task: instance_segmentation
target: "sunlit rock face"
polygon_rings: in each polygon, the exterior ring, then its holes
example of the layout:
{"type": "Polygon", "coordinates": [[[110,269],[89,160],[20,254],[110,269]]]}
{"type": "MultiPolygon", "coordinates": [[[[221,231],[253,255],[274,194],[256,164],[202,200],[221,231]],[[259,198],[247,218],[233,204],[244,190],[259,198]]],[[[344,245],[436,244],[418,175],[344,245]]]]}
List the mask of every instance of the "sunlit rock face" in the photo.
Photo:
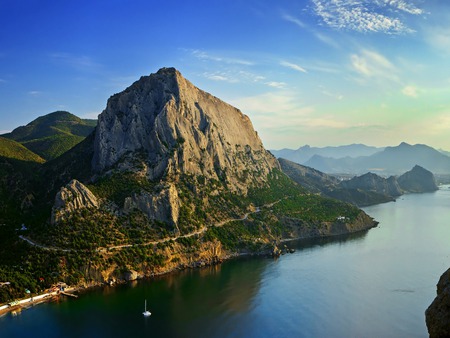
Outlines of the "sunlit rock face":
{"type": "Polygon", "coordinates": [[[95,172],[103,172],[111,168],[135,169],[144,170],[149,180],[157,179],[165,175],[174,175],[185,173],[223,181],[233,190],[246,193],[249,184],[255,185],[262,184],[271,170],[279,167],[277,160],[265,149],[249,118],[237,109],[213,96],[197,88],[187,80],[174,68],[163,68],[154,74],[142,77],[121,93],[112,96],[108,101],[106,109],[100,115],[96,131],[92,167],[95,172]]]}
{"type": "Polygon", "coordinates": [[[56,194],[55,201],[52,211],[51,223],[55,224],[68,217],[77,210],[84,208],[98,208],[98,203],[97,199],[88,188],[78,181],[74,179],[69,182],[66,186],[62,187],[58,193],[56,194]]]}

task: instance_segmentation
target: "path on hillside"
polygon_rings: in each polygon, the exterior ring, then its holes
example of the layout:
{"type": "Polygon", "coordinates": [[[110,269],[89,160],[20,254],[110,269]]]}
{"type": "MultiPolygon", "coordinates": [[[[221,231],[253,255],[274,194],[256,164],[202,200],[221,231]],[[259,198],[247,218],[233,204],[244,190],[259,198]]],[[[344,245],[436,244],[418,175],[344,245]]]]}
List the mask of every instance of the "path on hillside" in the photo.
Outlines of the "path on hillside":
{"type": "MultiPolygon", "coordinates": [[[[262,208],[269,208],[278,203],[282,201],[282,198],[276,201],[268,204],[266,204],[261,207],[256,207],[254,211],[248,212],[240,218],[231,218],[209,226],[204,226],[197,230],[187,234],[161,239],[140,244],[127,244],[97,248],[96,251],[101,252],[106,252],[113,249],[119,249],[131,247],[144,246],[155,245],[173,240],[174,241],[181,238],[187,238],[199,235],[207,231],[211,227],[221,227],[226,224],[230,222],[237,221],[243,221],[247,219],[249,215],[254,214],[260,212],[262,208]]],[[[64,249],[56,247],[42,245],[35,242],[21,235],[20,234],[19,238],[27,242],[31,245],[47,250],[61,251],[65,252],[76,251],[86,251],[82,250],[64,249]]],[[[283,198],[287,199],[288,197],[283,198]]]]}

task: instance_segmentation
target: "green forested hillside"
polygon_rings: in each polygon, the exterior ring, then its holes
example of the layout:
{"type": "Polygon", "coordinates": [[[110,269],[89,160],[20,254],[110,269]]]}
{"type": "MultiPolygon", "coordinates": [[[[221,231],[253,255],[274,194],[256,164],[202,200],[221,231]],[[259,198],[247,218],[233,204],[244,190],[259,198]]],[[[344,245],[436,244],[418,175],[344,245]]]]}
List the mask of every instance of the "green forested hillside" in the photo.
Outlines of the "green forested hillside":
{"type": "Polygon", "coordinates": [[[6,158],[29,162],[33,162],[42,163],[46,161],[35,153],[31,151],[21,144],[13,140],[8,139],[0,136],[0,157],[4,157],[6,158]]]}
{"type": "Polygon", "coordinates": [[[38,118],[26,125],[16,128],[10,133],[1,136],[21,143],[27,148],[40,156],[46,160],[50,160],[59,156],[80,142],[88,135],[92,132],[96,125],[97,121],[95,120],[81,119],[71,113],[63,111],[57,111],[38,118]]]}

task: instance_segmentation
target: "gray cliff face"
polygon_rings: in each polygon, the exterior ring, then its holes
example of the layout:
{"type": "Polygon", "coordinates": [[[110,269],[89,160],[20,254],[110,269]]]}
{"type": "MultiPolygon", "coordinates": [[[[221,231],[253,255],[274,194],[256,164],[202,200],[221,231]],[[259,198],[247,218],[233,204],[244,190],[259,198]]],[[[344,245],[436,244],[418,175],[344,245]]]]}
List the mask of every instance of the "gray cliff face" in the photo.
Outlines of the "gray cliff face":
{"type": "Polygon", "coordinates": [[[372,191],[381,194],[394,197],[399,196],[403,193],[395,177],[390,177],[386,179],[372,173],[368,173],[361,176],[355,177],[350,180],[341,182],[340,186],[347,189],[361,189],[367,191],[372,191]]]}
{"type": "Polygon", "coordinates": [[[398,177],[398,181],[401,188],[406,191],[415,193],[428,192],[432,192],[438,190],[434,174],[420,166],[416,165],[413,169],[398,177]]]}
{"type": "Polygon", "coordinates": [[[143,212],[148,218],[158,220],[170,224],[175,228],[177,228],[177,226],[179,215],[180,204],[177,191],[174,185],[171,184],[163,189],[157,194],[151,194],[144,192],[140,194],[133,194],[133,196],[126,198],[124,204],[124,212],[128,213],[134,209],[137,209],[143,212]]]}
{"type": "Polygon", "coordinates": [[[437,285],[437,296],[429,307],[425,313],[426,318],[426,322],[429,334],[431,338],[444,337],[450,337],[450,268],[441,276],[439,281],[437,285]]]}
{"type": "Polygon", "coordinates": [[[280,167],[278,162],[263,146],[248,117],[235,108],[213,96],[197,88],[181,76],[179,72],[173,68],[163,68],[155,74],[143,77],[124,91],[111,97],[108,101],[106,109],[100,114],[95,137],[92,165],[95,172],[102,172],[113,167],[127,169],[133,166],[138,154],[147,177],[152,180],[157,179],[164,175],[183,173],[202,175],[209,178],[226,180],[231,189],[246,192],[248,184],[265,178],[271,169],[280,167]]]}
{"type": "Polygon", "coordinates": [[[56,194],[55,201],[52,211],[51,222],[53,225],[68,217],[75,211],[84,208],[98,208],[98,203],[97,199],[88,188],[75,179],[71,181],[56,194]]]}

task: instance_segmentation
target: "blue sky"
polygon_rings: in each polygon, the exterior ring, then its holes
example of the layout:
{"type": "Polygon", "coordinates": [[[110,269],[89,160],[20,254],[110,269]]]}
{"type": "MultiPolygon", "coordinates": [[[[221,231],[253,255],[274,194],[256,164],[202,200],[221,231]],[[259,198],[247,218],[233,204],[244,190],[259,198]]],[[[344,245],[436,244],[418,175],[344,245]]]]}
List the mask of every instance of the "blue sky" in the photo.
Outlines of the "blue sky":
{"type": "Polygon", "coordinates": [[[232,104],[249,116],[267,149],[296,148],[306,144],[317,146],[363,143],[377,146],[396,145],[403,141],[413,144],[423,143],[450,151],[450,1],[426,0],[300,0],[156,1],[150,0],[68,1],[0,0],[0,132],[5,132],[55,110],[66,110],[81,117],[95,117],[105,108],[108,97],[124,89],[141,76],[156,72],[160,67],[173,66],[198,87],[232,104]]]}

